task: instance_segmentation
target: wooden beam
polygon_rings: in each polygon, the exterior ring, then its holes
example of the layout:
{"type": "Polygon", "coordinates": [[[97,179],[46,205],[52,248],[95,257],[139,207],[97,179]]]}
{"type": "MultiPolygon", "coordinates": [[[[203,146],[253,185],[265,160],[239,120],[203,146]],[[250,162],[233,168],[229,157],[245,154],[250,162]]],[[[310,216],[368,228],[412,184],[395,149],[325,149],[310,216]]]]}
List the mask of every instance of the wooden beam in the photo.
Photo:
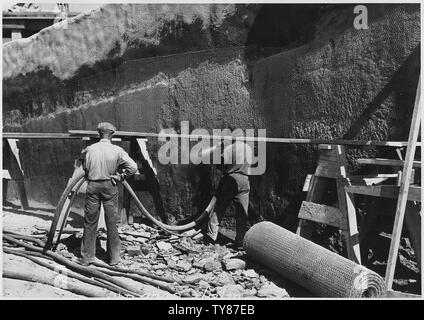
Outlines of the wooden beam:
{"type": "Polygon", "coordinates": [[[336,227],[340,229],[347,229],[347,223],[343,215],[339,209],[334,207],[329,206],[315,203],[307,201],[303,201],[300,209],[298,217],[302,219],[319,223],[330,225],[336,227]]]}
{"type": "Polygon", "coordinates": [[[5,23],[4,25],[3,23],[3,29],[15,29],[13,30],[20,29],[25,29],[25,25],[23,22],[22,24],[16,23],[9,24],[5,23]]]}
{"type": "Polygon", "coordinates": [[[400,299],[398,298],[405,299],[421,299],[422,297],[423,296],[409,293],[399,292],[401,291],[388,290],[386,293],[386,298],[395,298],[400,299]]]}
{"type": "Polygon", "coordinates": [[[6,160],[5,168],[8,170],[10,178],[15,181],[17,185],[21,203],[23,209],[28,209],[29,205],[25,187],[24,182],[25,175],[21,163],[19,153],[19,149],[17,145],[17,139],[8,139],[4,142],[3,140],[4,146],[3,150],[8,154],[3,156],[6,160]]]}
{"type": "MultiPolygon", "coordinates": [[[[374,158],[372,159],[357,159],[357,163],[362,164],[379,165],[384,166],[403,167],[405,162],[406,161],[395,159],[390,159],[374,158]]],[[[422,161],[413,161],[413,167],[416,168],[421,168],[422,163],[420,162],[422,161]]]]}
{"type": "Polygon", "coordinates": [[[312,176],[312,174],[308,174],[305,179],[304,184],[302,190],[304,192],[308,192],[310,189],[311,182],[313,174],[312,176]]]}
{"type": "Polygon", "coordinates": [[[398,174],[376,174],[378,175],[362,176],[349,176],[347,179],[350,184],[361,185],[373,185],[380,184],[390,179],[396,179],[398,176],[398,174]]]}
{"type": "Polygon", "coordinates": [[[412,202],[408,202],[406,206],[405,223],[408,230],[409,238],[417,260],[418,264],[419,270],[421,270],[421,253],[422,253],[421,231],[422,221],[420,212],[422,207],[417,203],[412,202]]]}
{"type": "MultiPolygon", "coordinates": [[[[398,197],[400,187],[395,185],[390,185],[368,186],[364,186],[353,185],[345,187],[347,192],[355,194],[359,194],[384,198],[397,199],[398,197]]],[[[408,199],[410,201],[421,201],[421,187],[415,186],[409,186],[408,199]]]]}
{"type": "Polygon", "coordinates": [[[406,206],[410,190],[409,183],[411,178],[416,147],[421,121],[423,110],[423,104],[421,100],[421,79],[419,78],[413,112],[412,116],[408,142],[402,174],[401,184],[399,190],[396,212],[393,230],[392,234],[392,238],[387,265],[385,277],[386,291],[391,290],[394,277],[402,230],[406,206]]]}
{"type": "MultiPolygon", "coordinates": [[[[177,138],[198,139],[202,138],[219,140],[224,139],[233,139],[247,141],[253,141],[271,143],[286,143],[309,144],[328,144],[360,146],[378,146],[399,147],[406,146],[407,142],[397,141],[375,141],[353,140],[337,140],[315,139],[282,138],[264,137],[243,137],[235,138],[231,136],[215,135],[187,134],[161,134],[155,133],[139,132],[117,131],[113,136],[138,137],[164,137],[177,138]]],[[[89,134],[93,135],[97,135],[96,131],[73,130],[69,130],[70,135],[85,135],[89,134]]]]}
{"type": "Polygon", "coordinates": [[[11,180],[12,179],[9,171],[10,170],[4,169],[2,171],[3,176],[2,174],[2,179],[9,180],[11,180]]]}
{"type": "Polygon", "coordinates": [[[336,179],[336,186],[337,190],[339,207],[342,215],[346,221],[347,226],[341,229],[346,242],[347,250],[347,255],[349,259],[357,263],[361,264],[359,236],[357,225],[356,212],[354,205],[354,200],[353,195],[348,194],[345,189],[345,187],[349,182],[346,180],[347,176],[347,169],[346,171],[347,163],[344,146],[338,145],[335,148],[336,159],[338,167],[336,179]]]}
{"type": "MultiPolygon", "coordinates": [[[[316,175],[312,175],[310,183],[310,188],[308,192],[306,197],[306,201],[317,203],[322,202],[325,196],[325,192],[328,186],[329,180],[330,179],[314,176],[316,175]]],[[[296,229],[296,234],[309,240],[313,231],[313,227],[310,221],[304,219],[300,219],[297,230],[296,229]]]]}
{"type": "Polygon", "coordinates": [[[157,171],[155,167],[154,168],[153,163],[147,150],[147,148],[146,143],[147,139],[137,138],[139,139],[136,139],[138,146],[142,156],[146,161],[155,175],[157,175],[157,171]]]}

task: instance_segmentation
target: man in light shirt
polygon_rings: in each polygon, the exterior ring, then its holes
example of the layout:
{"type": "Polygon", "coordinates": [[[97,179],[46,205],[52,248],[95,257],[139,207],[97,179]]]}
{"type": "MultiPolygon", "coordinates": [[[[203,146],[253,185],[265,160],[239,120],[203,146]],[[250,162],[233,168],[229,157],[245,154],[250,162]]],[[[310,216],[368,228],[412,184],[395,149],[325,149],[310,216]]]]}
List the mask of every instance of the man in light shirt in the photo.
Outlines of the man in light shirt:
{"type": "Polygon", "coordinates": [[[109,257],[109,265],[117,265],[120,261],[120,252],[121,248],[119,236],[116,224],[118,213],[118,192],[117,181],[120,181],[136,173],[137,169],[137,165],[121,147],[112,144],[111,140],[116,129],[111,123],[103,122],[98,124],[97,130],[100,137],[100,141],[89,146],[83,152],[85,155],[83,166],[88,182],[86,193],[84,221],[84,231],[81,246],[81,258],[80,263],[87,266],[95,260],[97,229],[100,212],[100,207],[103,203],[107,233],[107,250],[109,257]]]}

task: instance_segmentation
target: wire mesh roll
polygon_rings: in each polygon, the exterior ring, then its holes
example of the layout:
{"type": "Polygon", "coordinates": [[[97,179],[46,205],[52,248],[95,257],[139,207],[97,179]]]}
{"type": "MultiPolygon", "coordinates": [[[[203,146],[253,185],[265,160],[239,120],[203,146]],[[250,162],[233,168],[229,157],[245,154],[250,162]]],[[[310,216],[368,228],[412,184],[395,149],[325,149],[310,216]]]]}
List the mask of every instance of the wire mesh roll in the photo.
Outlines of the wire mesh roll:
{"type": "Polygon", "coordinates": [[[297,235],[271,222],[262,222],[255,225],[246,233],[243,246],[247,254],[254,260],[268,267],[288,279],[298,284],[313,293],[322,297],[373,298],[383,297],[385,293],[384,279],[376,273],[362,266],[297,235]]]}

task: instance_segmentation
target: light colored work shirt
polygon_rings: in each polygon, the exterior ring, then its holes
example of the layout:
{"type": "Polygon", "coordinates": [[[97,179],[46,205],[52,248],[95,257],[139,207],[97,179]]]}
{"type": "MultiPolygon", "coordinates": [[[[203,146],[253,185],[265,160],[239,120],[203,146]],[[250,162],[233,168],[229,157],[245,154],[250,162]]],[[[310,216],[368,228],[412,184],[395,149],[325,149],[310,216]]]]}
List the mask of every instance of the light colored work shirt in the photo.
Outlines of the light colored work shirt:
{"type": "Polygon", "coordinates": [[[225,147],[222,153],[224,164],[226,174],[238,173],[240,174],[249,175],[249,169],[252,163],[252,159],[253,155],[252,152],[252,148],[247,144],[241,141],[235,141],[234,143],[225,147]]]}
{"type": "Polygon", "coordinates": [[[107,139],[101,139],[100,141],[89,146],[82,152],[85,153],[84,169],[86,173],[88,180],[110,180],[112,175],[116,174],[117,170],[120,169],[124,170],[123,176],[126,177],[130,176],[136,173],[137,169],[137,165],[121,147],[114,145],[107,139]]]}

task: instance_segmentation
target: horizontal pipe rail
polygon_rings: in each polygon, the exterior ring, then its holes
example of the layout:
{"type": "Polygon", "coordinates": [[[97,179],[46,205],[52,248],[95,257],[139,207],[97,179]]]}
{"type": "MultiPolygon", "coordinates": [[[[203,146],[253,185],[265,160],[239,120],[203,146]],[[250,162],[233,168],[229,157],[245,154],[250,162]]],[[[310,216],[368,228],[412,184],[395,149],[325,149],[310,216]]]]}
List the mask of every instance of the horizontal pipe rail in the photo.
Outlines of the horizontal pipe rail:
{"type": "MultiPolygon", "coordinates": [[[[409,143],[406,141],[384,141],[362,140],[348,140],[342,139],[338,140],[318,139],[281,138],[267,137],[236,137],[221,135],[180,134],[164,134],[141,132],[117,131],[114,135],[115,138],[120,138],[126,140],[137,138],[143,138],[156,137],[154,138],[164,137],[184,139],[191,139],[230,140],[232,139],[250,142],[280,143],[293,144],[324,144],[339,145],[362,146],[374,146],[397,147],[406,147],[409,143]]],[[[69,133],[35,133],[13,132],[3,132],[3,138],[10,139],[80,139],[88,137],[96,138],[98,135],[97,131],[74,130],[70,130],[69,133]]],[[[421,146],[421,142],[417,142],[417,146],[421,146]]]]}

